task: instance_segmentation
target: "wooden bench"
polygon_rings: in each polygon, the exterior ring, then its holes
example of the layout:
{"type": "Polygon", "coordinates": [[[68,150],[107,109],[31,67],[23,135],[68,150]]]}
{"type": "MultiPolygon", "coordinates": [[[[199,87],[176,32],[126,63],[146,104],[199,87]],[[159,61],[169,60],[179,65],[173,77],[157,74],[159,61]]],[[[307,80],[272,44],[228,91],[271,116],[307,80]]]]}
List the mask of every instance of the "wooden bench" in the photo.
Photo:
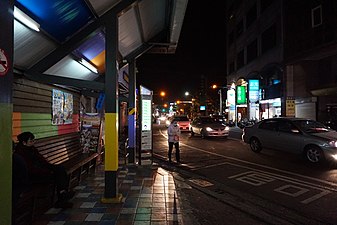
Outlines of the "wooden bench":
{"type": "MultiPolygon", "coordinates": [[[[72,188],[78,185],[84,175],[90,173],[90,171],[95,169],[96,165],[96,160],[99,155],[96,153],[81,153],[83,152],[80,141],[80,133],[71,133],[36,140],[35,145],[39,152],[49,163],[57,165],[59,164],[64,166],[69,176],[69,187],[72,188]]],[[[55,184],[40,184],[38,185],[34,185],[32,190],[22,194],[22,197],[19,202],[17,210],[16,209],[13,215],[14,219],[14,224],[18,225],[21,224],[27,224],[27,221],[32,221],[38,216],[42,214],[54,204],[55,188],[55,184]],[[25,215],[21,212],[26,212],[25,215]],[[29,215],[26,214],[30,211],[29,215]]]]}
{"type": "Polygon", "coordinates": [[[49,163],[54,164],[59,164],[64,166],[70,178],[70,182],[69,187],[74,187],[80,182],[82,174],[90,172],[90,169],[95,168],[96,162],[96,158],[98,157],[98,153],[83,153],[80,141],[80,133],[72,133],[70,134],[60,135],[36,140],[35,145],[39,152],[49,163]]]}

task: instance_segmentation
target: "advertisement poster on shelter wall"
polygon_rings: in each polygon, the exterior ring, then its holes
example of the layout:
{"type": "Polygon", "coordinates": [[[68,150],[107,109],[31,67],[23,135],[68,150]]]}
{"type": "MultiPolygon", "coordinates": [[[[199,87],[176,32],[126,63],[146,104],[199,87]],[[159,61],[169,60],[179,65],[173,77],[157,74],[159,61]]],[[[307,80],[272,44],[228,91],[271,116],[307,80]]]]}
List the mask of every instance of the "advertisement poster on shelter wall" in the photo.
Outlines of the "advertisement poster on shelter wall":
{"type": "Polygon", "coordinates": [[[83,149],[83,153],[94,152],[99,152],[98,150],[100,138],[101,128],[101,117],[99,113],[85,113],[82,115],[81,122],[82,123],[81,130],[81,144],[83,149]]]}
{"type": "Polygon", "coordinates": [[[71,124],[72,123],[73,109],[73,95],[59,90],[53,89],[52,98],[52,114],[53,112],[52,119],[52,124],[55,125],[71,124]]]}

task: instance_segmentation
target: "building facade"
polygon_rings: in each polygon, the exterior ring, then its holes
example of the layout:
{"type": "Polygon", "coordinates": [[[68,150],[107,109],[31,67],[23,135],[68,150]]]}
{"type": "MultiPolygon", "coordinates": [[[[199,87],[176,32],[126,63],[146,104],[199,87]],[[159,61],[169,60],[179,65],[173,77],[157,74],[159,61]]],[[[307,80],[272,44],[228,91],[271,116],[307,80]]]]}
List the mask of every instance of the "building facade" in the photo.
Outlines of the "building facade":
{"type": "Polygon", "coordinates": [[[305,117],[322,121],[336,119],[337,97],[337,76],[336,65],[337,53],[336,49],[337,39],[336,33],[337,21],[337,2],[330,0],[244,0],[236,1],[228,1],[227,12],[227,75],[228,85],[234,86],[236,99],[235,106],[227,105],[234,115],[232,119],[238,121],[242,118],[257,119],[285,116],[305,117]],[[238,90],[243,91],[242,85],[246,93],[245,101],[238,102],[239,97],[238,90]]]}

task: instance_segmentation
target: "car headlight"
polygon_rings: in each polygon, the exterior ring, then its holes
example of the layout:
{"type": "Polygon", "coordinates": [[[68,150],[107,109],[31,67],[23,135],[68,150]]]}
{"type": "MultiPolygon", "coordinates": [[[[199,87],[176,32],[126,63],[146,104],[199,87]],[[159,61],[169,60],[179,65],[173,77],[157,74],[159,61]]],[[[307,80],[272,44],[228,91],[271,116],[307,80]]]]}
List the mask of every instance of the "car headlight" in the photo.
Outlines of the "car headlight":
{"type": "Polygon", "coordinates": [[[227,127],[226,125],[225,130],[228,131],[229,129],[228,125],[227,127]]]}
{"type": "Polygon", "coordinates": [[[329,146],[337,148],[337,141],[330,141],[329,144],[329,146]]]}
{"type": "Polygon", "coordinates": [[[213,131],[213,129],[209,127],[206,127],[206,131],[210,131],[208,132],[213,131]]]}

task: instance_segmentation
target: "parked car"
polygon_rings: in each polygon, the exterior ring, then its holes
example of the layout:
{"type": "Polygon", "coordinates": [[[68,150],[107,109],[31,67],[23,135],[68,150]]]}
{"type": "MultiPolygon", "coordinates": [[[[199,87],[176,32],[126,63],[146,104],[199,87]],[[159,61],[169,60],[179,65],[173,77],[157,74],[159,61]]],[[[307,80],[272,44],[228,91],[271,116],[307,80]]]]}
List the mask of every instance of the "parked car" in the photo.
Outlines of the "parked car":
{"type": "Polygon", "coordinates": [[[267,148],[299,154],[303,154],[306,160],[312,163],[320,163],[326,160],[332,160],[337,161],[337,132],[322,124],[314,120],[298,118],[273,118],[263,120],[252,126],[243,128],[242,140],[250,145],[251,150],[258,153],[264,148],[267,148]]]}
{"type": "Polygon", "coordinates": [[[331,120],[327,121],[323,124],[331,128],[332,129],[337,131],[337,120],[331,120]]]}
{"type": "Polygon", "coordinates": [[[177,121],[177,122],[179,126],[181,131],[187,131],[187,132],[189,131],[190,121],[187,115],[176,115],[172,117],[169,122],[166,123],[167,127],[168,127],[172,122],[177,121]]]}
{"type": "Polygon", "coordinates": [[[221,115],[212,115],[211,117],[221,122],[225,123],[226,121],[226,120],[225,116],[221,115]]]}
{"type": "Polygon", "coordinates": [[[206,116],[200,116],[202,117],[198,117],[191,122],[190,127],[191,136],[193,136],[196,134],[201,135],[202,138],[209,137],[228,137],[229,133],[229,127],[225,125],[224,121],[219,121],[218,119],[206,116]]]}

